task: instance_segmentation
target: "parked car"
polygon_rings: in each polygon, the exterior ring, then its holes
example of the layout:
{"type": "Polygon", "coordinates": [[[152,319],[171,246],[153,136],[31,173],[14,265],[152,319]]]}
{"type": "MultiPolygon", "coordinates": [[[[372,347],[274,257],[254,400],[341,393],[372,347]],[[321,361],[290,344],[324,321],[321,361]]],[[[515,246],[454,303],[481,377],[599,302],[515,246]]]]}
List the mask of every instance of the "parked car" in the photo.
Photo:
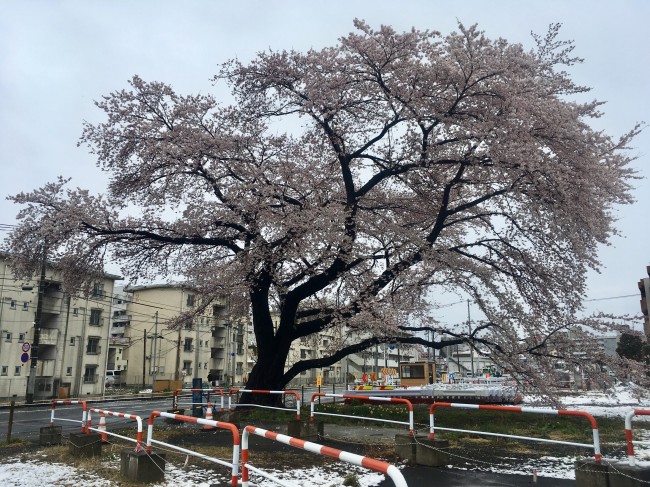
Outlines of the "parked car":
{"type": "Polygon", "coordinates": [[[121,370],[108,370],[106,371],[106,375],[105,382],[106,386],[113,386],[122,384],[121,370]]]}

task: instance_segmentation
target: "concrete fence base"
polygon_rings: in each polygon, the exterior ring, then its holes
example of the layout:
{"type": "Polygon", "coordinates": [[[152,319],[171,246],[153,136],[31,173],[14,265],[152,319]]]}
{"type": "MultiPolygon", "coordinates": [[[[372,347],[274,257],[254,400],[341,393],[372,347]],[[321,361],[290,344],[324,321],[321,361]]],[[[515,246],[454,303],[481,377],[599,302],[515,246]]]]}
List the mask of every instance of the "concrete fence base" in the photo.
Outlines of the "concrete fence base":
{"type": "Polygon", "coordinates": [[[78,457],[92,457],[101,455],[101,449],[102,443],[101,434],[93,432],[89,434],[83,433],[69,433],[69,453],[78,457]]]}
{"type": "Polygon", "coordinates": [[[40,446],[55,445],[60,445],[62,442],[62,426],[48,426],[40,428],[40,435],[39,442],[40,446]]]}
{"type": "Polygon", "coordinates": [[[288,422],[287,435],[292,437],[309,440],[318,440],[319,438],[324,436],[324,423],[320,421],[313,422],[294,419],[288,422]]]}
{"type": "Polygon", "coordinates": [[[609,487],[647,487],[650,483],[650,467],[631,466],[626,463],[620,463],[618,464],[610,464],[608,469],[609,487]]]}
{"type": "Polygon", "coordinates": [[[447,450],[449,447],[449,441],[436,439],[432,440],[427,437],[417,437],[416,454],[416,464],[421,465],[435,467],[443,467],[449,465],[449,454],[447,450]]]}
{"type": "Polygon", "coordinates": [[[417,444],[414,437],[412,435],[399,433],[395,435],[395,451],[396,455],[406,461],[411,465],[416,465],[416,448],[417,444]]]}
{"type": "Polygon", "coordinates": [[[160,481],[164,479],[164,474],[167,455],[155,452],[148,454],[144,451],[137,452],[131,449],[125,449],[121,451],[121,464],[120,468],[121,474],[127,481],[138,483],[148,483],[160,481]]]}
{"type": "Polygon", "coordinates": [[[576,487],[609,487],[609,471],[608,466],[604,463],[597,463],[593,460],[584,460],[575,462],[576,487]]]}

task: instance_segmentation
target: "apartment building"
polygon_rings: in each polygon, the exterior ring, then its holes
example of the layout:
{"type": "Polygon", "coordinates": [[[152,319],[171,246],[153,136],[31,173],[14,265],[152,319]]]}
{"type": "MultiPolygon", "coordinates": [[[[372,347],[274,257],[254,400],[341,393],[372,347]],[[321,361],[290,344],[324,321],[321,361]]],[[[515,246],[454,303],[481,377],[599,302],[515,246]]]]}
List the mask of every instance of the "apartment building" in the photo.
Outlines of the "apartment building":
{"type": "Polygon", "coordinates": [[[0,254],[0,326],[2,333],[0,344],[0,400],[25,398],[32,359],[38,301],[42,298],[38,354],[35,373],[34,400],[58,397],[96,395],[103,392],[108,344],[109,317],[111,313],[111,298],[115,282],[121,277],[107,274],[95,283],[92,293],[88,297],[71,296],[63,292],[60,277],[54,268],[46,265],[42,297],[39,297],[40,275],[26,280],[16,280],[8,263],[7,255],[0,254]]]}
{"type": "Polygon", "coordinates": [[[181,284],[152,284],[119,288],[115,294],[108,354],[108,369],[121,370],[121,381],[126,384],[148,387],[156,381],[180,380],[189,387],[193,378],[198,377],[206,381],[209,374],[213,376],[223,385],[242,384],[247,375],[246,351],[244,347],[244,338],[248,323],[245,317],[240,320],[228,319],[226,301],[210,307],[209,311],[197,315],[193,320],[189,320],[179,328],[171,329],[167,326],[168,321],[181,313],[194,310],[198,304],[198,295],[191,287],[181,284]]]}

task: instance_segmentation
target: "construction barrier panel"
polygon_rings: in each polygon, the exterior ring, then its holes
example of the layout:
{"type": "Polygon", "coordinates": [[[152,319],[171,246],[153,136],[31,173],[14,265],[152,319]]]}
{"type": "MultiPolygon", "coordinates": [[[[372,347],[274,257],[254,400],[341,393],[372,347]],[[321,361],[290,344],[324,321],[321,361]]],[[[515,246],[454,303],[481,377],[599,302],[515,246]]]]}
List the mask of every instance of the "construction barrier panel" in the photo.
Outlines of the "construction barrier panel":
{"type": "Polygon", "coordinates": [[[86,429],[87,432],[92,431],[100,432],[103,442],[107,442],[107,435],[113,436],[136,443],[135,451],[139,451],[142,449],[143,441],[143,426],[141,416],[93,408],[90,408],[88,413],[86,429]],[[105,416],[110,416],[136,420],[137,422],[137,432],[135,440],[115,433],[108,432],[106,429],[105,416]],[[99,426],[96,428],[92,428],[92,413],[97,412],[100,416],[99,426]]]}
{"type": "Polygon", "coordinates": [[[431,440],[435,439],[435,429],[458,432],[470,433],[491,436],[495,436],[532,441],[560,444],[579,447],[585,447],[594,450],[595,463],[600,463],[602,458],[600,449],[598,425],[594,417],[587,412],[571,410],[560,410],[511,406],[485,405],[456,403],[436,402],[430,408],[430,433],[429,437],[431,440]],[[488,410],[519,413],[526,413],[585,417],[590,423],[592,427],[593,444],[586,444],[539,438],[476,431],[438,427],[434,427],[434,412],[437,407],[472,409],[488,410]]]}
{"type": "Polygon", "coordinates": [[[413,436],[414,432],[414,427],[413,408],[412,404],[409,400],[402,398],[396,398],[376,396],[350,395],[325,393],[313,393],[310,403],[311,414],[310,415],[310,421],[314,421],[315,414],[331,416],[345,417],[355,419],[362,419],[383,422],[387,422],[397,424],[408,425],[409,429],[409,435],[413,436]],[[315,410],[315,397],[336,397],[346,399],[366,401],[376,401],[406,404],[409,412],[409,422],[404,422],[393,420],[373,418],[368,417],[347,415],[331,413],[317,412],[315,410]]]}
{"type": "Polygon", "coordinates": [[[154,411],[149,415],[146,451],[150,455],[153,443],[199,458],[228,467],[231,467],[232,471],[231,482],[233,487],[238,486],[240,444],[240,435],[238,429],[234,424],[181,415],[156,411],[154,411]],[[232,463],[214,457],[210,457],[191,450],[185,449],[172,444],[154,440],[153,437],[153,425],[156,417],[162,417],[172,419],[178,421],[211,426],[222,429],[226,429],[231,431],[233,438],[233,454],[232,463]]]}
{"type": "Polygon", "coordinates": [[[393,465],[385,462],[307,441],[252,426],[246,426],[243,431],[242,440],[242,487],[249,487],[249,470],[282,485],[292,485],[249,464],[249,457],[248,436],[252,434],[263,437],[297,448],[359,466],[387,475],[392,480],[396,487],[408,487],[406,482],[400,470],[393,465]]]}
{"type": "MultiPolygon", "coordinates": [[[[296,391],[288,390],[258,390],[236,389],[230,389],[229,393],[228,406],[229,411],[233,411],[232,394],[235,393],[270,394],[271,395],[293,395],[296,399],[296,419],[300,421],[300,413],[301,403],[300,396],[296,391]]],[[[284,411],[287,411],[287,408],[282,408],[270,406],[254,404],[241,404],[237,403],[234,407],[241,406],[246,406],[273,409],[284,411]]]]}
{"type": "Polygon", "coordinates": [[[55,419],[55,409],[57,404],[64,405],[82,405],[82,417],[81,421],[58,418],[58,421],[81,422],[81,433],[89,433],[89,431],[86,431],[87,405],[86,401],[76,400],[53,400],[51,407],[51,413],[50,426],[54,426],[55,419]]]}

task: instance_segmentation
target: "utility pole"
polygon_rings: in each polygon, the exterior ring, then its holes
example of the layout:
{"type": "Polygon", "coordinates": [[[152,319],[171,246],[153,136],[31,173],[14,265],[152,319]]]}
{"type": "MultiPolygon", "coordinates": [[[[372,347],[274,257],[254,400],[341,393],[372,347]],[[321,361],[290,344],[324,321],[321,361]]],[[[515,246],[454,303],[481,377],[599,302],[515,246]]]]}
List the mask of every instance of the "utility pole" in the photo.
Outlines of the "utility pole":
{"type": "Polygon", "coordinates": [[[152,384],[152,392],[155,392],[155,387],[157,371],[156,357],[156,353],[158,336],[157,329],[158,331],[158,310],[155,314],[155,319],[153,340],[153,361],[152,384]]]}
{"type": "Polygon", "coordinates": [[[146,349],[147,333],[146,329],[144,330],[143,331],[143,374],[142,385],[143,389],[146,388],[146,349]]]}
{"type": "Polygon", "coordinates": [[[194,378],[197,379],[201,377],[200,368],[200,359],[199,338],[200,340],[199,322],[197,318],[195,325],[194,323],[195,329],[195,341],[194,345],[195,359],[195,366],[194,370],[195,370],[194,378]]]}
{"type": "Polygon", "coordinates": [[[43,245],[39,285],[37,306],[35,314],[34,327],[34,334],[31,347],[31,362],[27,385],[25,402],[28,404],[33,404],[37,368],[39,349],[41,325],[42,325],[42,314],[45,289],[46,267],[46,260],[47,248],[45,242],[43,245]]]}

